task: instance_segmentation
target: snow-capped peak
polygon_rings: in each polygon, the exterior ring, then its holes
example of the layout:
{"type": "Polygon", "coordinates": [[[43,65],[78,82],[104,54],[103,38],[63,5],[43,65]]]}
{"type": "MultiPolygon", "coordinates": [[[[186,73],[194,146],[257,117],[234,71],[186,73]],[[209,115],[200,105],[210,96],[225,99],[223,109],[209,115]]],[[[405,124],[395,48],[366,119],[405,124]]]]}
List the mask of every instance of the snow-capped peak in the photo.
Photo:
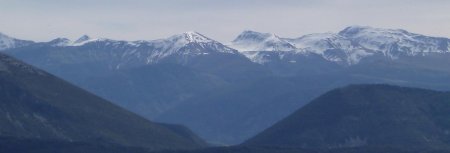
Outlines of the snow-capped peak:
{"type": "Polygon", "coordinates": [[[374,28],[366,26],[352,26],[346,28],[339,33],[339,35],[346,37],[361,46],[367,49],[381,52],[386,55],[391,56],[394,54],[398,53],[410,55],[424,54],[432,52],[448,52],[448,43],[450,42],[448,38],[431,37],[413,33],[400,29],[392,29],[374,28]]]}
{"type": "Polygon", "coordinates": [[[390,40],[394,39],[398,40],[403,39],[407,39],[411,37],[418,36],[418,34],[414,34],[402,29],[391,29],[375,28],[367,26],[350,26],[339,32],[338,34],[345,37],[353,38],[357,37],[376,36],[380,36],[386,38],[390,40]]]}
{"type": "Polygon", "coordinates": [[[73,41],[67,41],[68,43],[64,46],[82,46],[89,43],[94,42],[106,41],[111,42],[117,42],[117,41],[109,39],[103,38],[93,38],[87,35],[84,35],[80,37],[77,40],[73,41]]]}
{"type": "Polygon", "coordinates": [[[110,39],[102,38],[93,38],[87,35],[83,35],[74,41],[66,38],[57,38],[49,42],[48,41],[49,45],[54,46],[62,47],[67,46],[81,46],[94,42],[104,42],[107,44],[118,44],[122,42],[126,42],[128,44],[132,45],[136,45],[137,41],[135,42],[119,41],[110,39]]]}
{"type": "Polygon", "coordinates": [[[189,42],[202,42],[204,43],[213,42],[215,41],[197,32],[193,31],[189,31],[184,33],[183,33],[185,37],[185,39],[189,42]]]}
{"type": "Polygon", "coordinates": [[[251,41],[249,40],[258,41],[263,41],[268,38],[270,37],[274,38],[278,37],[276,35],[269,33],[262,33],[254,31],[249,30],[245,30],[234,40],[233,41],[233,42],[244,41],[242,40],[251,41]]]}
{"type": "Polygon", "coordinates": [[[356,25],[354,26],[350,26],[345,28],[339,32],[339,35],[346,36],[350,36],[356,34],[357,34],[362,31],[369,29],[373,29],[372,27],[368,26],[360,26],[356,25]]]}
{"type": "Polygon", "coordinates": [[[87,35],[84,35],[82,36],[75,41],[74,43],[81,43],[87,41],[91,39],[91,37],[87,35]]]}
{"type": "Polygon", "coordinates": [[[203,52],[208,50],[215,51],[231,53],[234,52],[234,49],[225,46],[219,42],[205,36],[204,35],[194,31],[188,31],[190,32],[186,32],[169,37],[170,38],[160,40],[152,41],[152,43],[157,45],[158,46],[164,46],[161,48],[165,48],[168,50],[172,50],[168,52],[175,52],[182,48],[188,47],[191,51],[196,50],[200,52],[203,52]]]}
{"type": "Polygon", "coordinates": [[[249,42],[260,42],[262,41],[281,42],[283,41],[280,37],[274,34],[270,33],[263,33],[254,31],[246,30],[247,31],[243,31],[235,40],[232,41],[236,43],[244,41],[249,42]]]}
{"type": "Polygon", "coordinates": [[[14,46],[14,38],[12,38],[2,33],[0,33],[0,50],[6,49],[10,48],[14,46]]]}
{"type": "Polygon", "coordinates": [[[13,48],[18,47],[20,47],[28,45],[33,43],[35,42],[29,41],[16,39],[2,33],[0,33],[0,50],[4,50],[13,48]]]}
{"type": "Polygon", "coordinates": [[[93,39],[91,37],[87,35],[84,35],[82,36],[72,43],[75,44],[80,44],[81,45],[85,43],[90,41],[91,40],[93,39]]]}
{"type": "Polygon", "coordinates": [[[70,39],[64,38],[57,38],[49,42],[51,46],[67,46],[73,43],[72,42],[70,39]]]}
{"type": "Polygon", "coordinates": [[[217,42],[197,32],[193,31],[189,31],[187,32],[186,32],[169,37],[167,40],[174,42],[178,42],[176,43],[180,45],[185,45],[191,43],[210,43],[217,42]]]}
{"type": "Polygon", "coordinates": [[[247,30],[243,32],[242,32],[236,39],[232,41],[230,46],[240,51],[292,51],[297,49],[291,44],[285,40],[274,34],[268,33],[263,33],[247,30]]]}
{"type": "Polygon", "coordinates": [[[237,53],[237,51],[224,45],[219,42],[209,38],[197,32],[191,31],[175,35],[174,35],[165,39],[161,39],[149,41],[139,41],[133,42],[137,44],[142,44],[143,48],[147,47],[151,50],[143,50],[138,52],[136,49],[132,49],[132,52],[126,53],[126,55],[132,55],[140,58],[145,57],[146,63],[148,64],[152,63],[156,63],[161,60],[165,59],[166,57],[173,56],[181,56],[184,61],[189,59],[189,57],[198,56],[209,55],[215,53],[228,53],[233,54],[237,53]]]}

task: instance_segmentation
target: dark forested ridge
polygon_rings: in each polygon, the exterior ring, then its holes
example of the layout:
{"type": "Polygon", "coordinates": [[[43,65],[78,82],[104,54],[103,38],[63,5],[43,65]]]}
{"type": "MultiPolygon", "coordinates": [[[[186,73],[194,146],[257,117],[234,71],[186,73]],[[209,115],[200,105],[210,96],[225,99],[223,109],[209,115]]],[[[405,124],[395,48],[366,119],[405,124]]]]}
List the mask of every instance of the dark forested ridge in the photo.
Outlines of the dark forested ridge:
{"type": "Polygon", "coordinates": [[[401,87],[388,85],[352,85],[347,87],[335,89],[317,98],[288,117],[254,137],[245,142],[243,145],[254,146],[265,146],[296,147],[320,149],[345,148],[359,147],[400,148],[411,151],[423,149],[450,149],[450,121],[448,117],[450,114],[450,93],[422,89],[401,87]]]}
{"type": "Polygon", "coordinates": [[[42,71],[6,55],[0,53],[0,136],[6,137],[41,140],[74,141],[88,143],[108,143],[126,146],[141,147],[152,150],[165,149],[190,149],[205,146],[205,143],[194,135],[187,129],[181,126],[154,123],[96,96],[42,71]]]}

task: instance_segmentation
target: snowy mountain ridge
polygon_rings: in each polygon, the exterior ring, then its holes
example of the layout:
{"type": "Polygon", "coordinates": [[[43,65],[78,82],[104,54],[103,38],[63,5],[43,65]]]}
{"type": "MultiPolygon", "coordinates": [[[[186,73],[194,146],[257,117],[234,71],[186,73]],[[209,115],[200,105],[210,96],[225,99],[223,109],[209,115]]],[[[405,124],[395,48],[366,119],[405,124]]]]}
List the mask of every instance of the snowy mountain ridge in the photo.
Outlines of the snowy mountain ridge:
{"type": "Polygon", "coordinates": [[[250,35],[248,31],[245,31],[232,42],[230,46],[234,47],[253,61],[262,64],[271,61],[263,58],[269,54],[274,54],[266,51],[279,52],[280,56],[285,51],[290,51],[300,55],[304,55],[312,53],[317,54],[330,61],[342,63],[350,65],[358,63],[362,59],[377,54],[381,54],[389,58],[394,59],[401,55],[411,56],[424,55],[431,53],[449,53],[449,45],[450,41],[448,38],[432,37],[411,33],[404,30],[396,29],[389,29],[375,28],[364,26],[350,26],[337,33],[322,33],[310,34],[297,38],[282,38],[278,37],[278,41],[267,41],[268,37],[275,34],[269,34],[254,32],[250,35]],[[286,44],[294,46],[287,50],[283,48],[277,48],[277,46],[286,46],[286,44]],[[254,39],[256,38],[266,38],[264,39],[254,39]]]}
{"type": "MultiPolygon", "coordinates": [[[[112,69],[118,69],[125,67],[158,63],[164,60],[176,61],[178,63],[185,63],[198,56],[207,56],[211,54],[229,54],[240,55],[237,50],[231,48],[224,45],[197,32],[189,31],[163,39],[151,40],[126,41],[103,38],[94,38],[84,35],[74,41],[66,38],[58,38],[48,42],[33,43],[39,46],[47,46],[51,48],[60,48],[58,49],[45,49],[45,52],[50,52],[47,54],[60,54],[69,57],[78,56],[82,56],[82,58],[73,59],[70,62],[78,63],[84,61],[103,61],[109,64],[112,69]],[[81,50],[79,51],[70,51],[68,50],[81,50]],[[56,51],[61,49],[64,51],[56,51]]],[[[0,50],[12,49],[15,47],[8,47],[0,50]]]]}
{"type": "Polygon", "coordinates": [[[356,43],[365,48],[376,51],[380,51],[386,55],[398,48],[399,53],[400,51],[409,55],[414,55],[430,53],[442,53],[449,52],[449,39],[440,37],[431,37],[413,33],[404,30],[398,29],[389,29],[375,28],[364,26],[351,26],[353,27],[348,27],[337,34],[348,38],[352,40],[356,43]]]}
{"type": "MultiPolygon", "coordinates": [[[[413,56],[424,55],[435,53],[450,53],[449,38],[433,37],[412,33],[399,29],[391,29],[375,28],[364,26],[350,26],[336,33],[321,33],[309,34],[296,38],[284,38],[274,34],[268,33],[263,33],[247,30],[238,35],[229,45],[225,45],[194,31],[190,31],[175,35],[164,39],[152,40],[127,41],[115,40],[103,38],[94,38],[84,35],[74,41],[64,38],[58,38],[48,42],[42,43],[55,47],[83,47],[108,48],[107,53],[120,59],[122,64],[127,63],[142,63],[149,64],[156,63],[171,56],[180,56],[181,60],[184,61],[196,56],[204,56],[213,53],[238,54],[244,55],[252,61],[258,63],[263,64],[272,60],[274,54],[278,54],[279,59],[282,60],[290,56],[307,56],[313,54],[321,56],[325,60],[347,65],[351,65],[359,63],[363,59],[375,55],[381,55],[393,60],[401,56],[413,56]]],[[[0,50],[5,50],[34,44],[35,42],[16,39],[0,33],[0,50]]],[[[297,61],[289,60],[292,64],[297,61]]]]}

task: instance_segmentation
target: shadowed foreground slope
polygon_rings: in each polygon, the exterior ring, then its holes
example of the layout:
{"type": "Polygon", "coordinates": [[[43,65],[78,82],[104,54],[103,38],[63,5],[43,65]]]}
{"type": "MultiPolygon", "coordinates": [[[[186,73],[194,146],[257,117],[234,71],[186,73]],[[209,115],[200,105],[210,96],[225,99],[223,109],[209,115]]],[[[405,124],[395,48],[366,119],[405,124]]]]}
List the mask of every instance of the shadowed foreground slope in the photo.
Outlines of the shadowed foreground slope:
{"type": "Polygon", "coordinates": [[[321,96],[283,120],[251,139],[244,143],[244,145],[255,146],[264,146],[297,147],[319,149],[348,148],[359,147],[391,147],[416,150],[419,149],[448,149],[450,145],[450,93],[412,88],[408,88],[385,85],[355,85],[336,89],[321,96]]]}
{"type": "Polygon", "coordinates": [[[198,148],[206,145],[188,130],[183,130],[183,127],[177,127],[174,125],[165,125],[151,122],[98,97],[59,79],[45,72],[30,66],[0,53],[0,136],[5,137],[24,138],[28,139],[49,140],[68,141],[66,142],[78,141],[89,143],[104,143],[117,144],[125,146],[141,147],[153,150],[160,149],[187,149],[198,148]]]}

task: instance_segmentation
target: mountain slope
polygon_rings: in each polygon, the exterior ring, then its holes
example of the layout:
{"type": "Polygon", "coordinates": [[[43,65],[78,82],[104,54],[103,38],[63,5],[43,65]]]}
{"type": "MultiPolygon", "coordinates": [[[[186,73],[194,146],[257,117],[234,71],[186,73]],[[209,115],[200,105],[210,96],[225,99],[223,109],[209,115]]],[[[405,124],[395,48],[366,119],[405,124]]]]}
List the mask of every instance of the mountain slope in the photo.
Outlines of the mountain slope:
{"type": "Polygon", "coordinates": [[[151,65],[139,67],[117,72],[113,74],[104,76],[92,77],[88,78],[89,82],[84,83],[84,87],[95,93],[112,101],[121,106],[148,118],[153,119],[157,118],[162,113],[184,102],[185,100],[209,91],[214,91],[228,85],[228,82],[216,76],[203,72],[194,70],[188,67],[174,64],[154,64],[156,65],[151,65]]]}
{"type": "Polygon", "coordinates": [[[39,139],[53,139],[67,141],[80,141],[100,143],[101,142],[118,144],[126,146],[144,147],[150,149],[167,149],[196,148],[205,145],[202,141],[188,133],[178,130],[171,126],[154,123],[114,105],[109,102],[71,85],[45,72],[32,67],[3,54],[0,54],[0,99],[1,102],[0,107],[0,136],[39,139]]]}
{"type": "Polygon", "coordinates": [[[385,85],[354,85],[349,87],[335,89],[317,98],[310,103],[278,123],[244,143],[244,145],[261,146],[280,146],[289,147],[318,148],[327,149],[331,148],[366,147],[380,147],[419,148],[448,149],[450,141],[450,121],[446,116],[450,115],[450,94],[447,92],[441,92],[421,89],[400,87],[385,85]]]}
{"type": "Polygon", "coordinates": [[[325,77],[319,78],[283,78],[270,77],[246,82],[242,82],[238,84],[231,84],[225,87],[209,91],[186,100],[185,102],[164,112],[155,119],[163,122],[182,124],[187,126],[202,137],[209,141],[210,143],[223,145],[232,144],[238,144],[258,133],[285,117],[290,113],[302,106],[319,92],[328,90],[334,86],[333,83],[339,82],[328,78],[331,81],[321,81],[325,77]],[[318,85],[314,88],[310,86],[318,85]]]}

